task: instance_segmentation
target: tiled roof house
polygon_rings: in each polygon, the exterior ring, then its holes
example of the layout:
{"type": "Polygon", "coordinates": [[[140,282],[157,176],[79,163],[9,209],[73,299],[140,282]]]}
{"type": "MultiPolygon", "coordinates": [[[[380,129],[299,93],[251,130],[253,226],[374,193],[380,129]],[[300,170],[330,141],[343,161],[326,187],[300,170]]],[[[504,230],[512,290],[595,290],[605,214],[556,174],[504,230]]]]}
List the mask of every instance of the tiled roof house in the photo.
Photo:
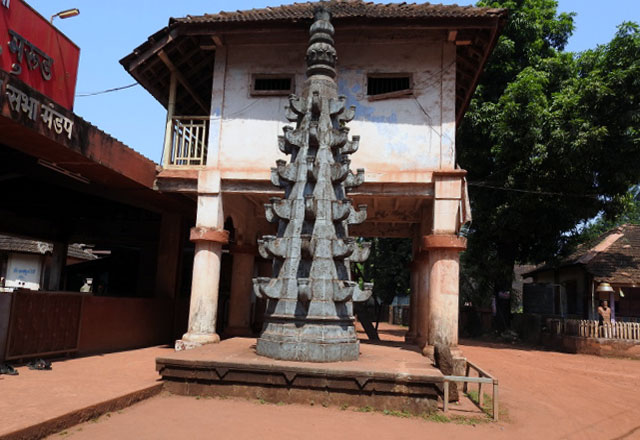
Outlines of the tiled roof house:
{"type": "Polygon", "coordinates": [[[563,298],[559,302],[565,302],[568,314],[586,318],[591,317],[600,300],[609,300],[618,318],[640,318],[640,225],[625,224],[603,234],[592,243],[584,244],[557,265],[543,265],[527,274],[533,278],[534,283],[556,285],[563,298]],[[604,282],[611,284],[614,289],[613,293],[597,293],[597,286],[604,282]]]}

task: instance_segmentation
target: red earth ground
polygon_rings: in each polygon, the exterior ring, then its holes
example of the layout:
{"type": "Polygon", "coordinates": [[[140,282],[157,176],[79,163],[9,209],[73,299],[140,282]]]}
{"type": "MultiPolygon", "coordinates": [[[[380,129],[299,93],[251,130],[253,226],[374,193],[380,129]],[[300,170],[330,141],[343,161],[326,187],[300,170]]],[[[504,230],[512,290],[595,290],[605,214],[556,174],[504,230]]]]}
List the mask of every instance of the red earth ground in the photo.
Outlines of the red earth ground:
{"type": "MultiPolygon", "coordinates": [[[[103,416],[97,420],[73,427],[49,438],[97,439],[131,438],[140,439],[212,438],[233,439],[397,439],[439,438],[456,439],[640,439],[640,361],[558,353],[511,345],[462,341],[461,348],[468,358],[500,379],[501,421],[466,424],[439,421],[439,415],[428,420],[418,417],[403,417],[375,412],[362,412],[362,408],[340,408],[303,405],[272,404],[236,399],[209,399],[162,394],[121,411],[103,416]]],[[[401,329],[385,329],[386,339],[399,339],[403,333],[401,329]]],[[[453,413],[466,413],[464,405],[453,413]]]]}

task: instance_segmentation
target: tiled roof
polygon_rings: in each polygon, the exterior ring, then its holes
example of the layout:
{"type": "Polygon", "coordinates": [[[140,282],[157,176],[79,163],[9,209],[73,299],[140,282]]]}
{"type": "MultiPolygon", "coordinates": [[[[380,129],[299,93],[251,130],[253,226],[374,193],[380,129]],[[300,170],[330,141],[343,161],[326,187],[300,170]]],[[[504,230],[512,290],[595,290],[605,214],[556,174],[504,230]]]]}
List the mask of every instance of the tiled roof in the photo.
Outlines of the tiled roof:
{"type": "MultiPolygon", "coordinates": [[[[559,266],[564,267],[574,265],[582,265],[588,273],[592,275],[596,282],[606,282],[618,284],[640,284],[640,225],[627,224],[606,232],[596,239],[594,244],[580,246],[568,257],[560,262],[559,266]]],[[[556,266],[545,264],[528,273],[537,273],[556,268],[556,266]]]]}
{"type": "Polygon", "coordinates": [[[596,281],[622,284],[635,283],[640,284],[640,225],[624,225],[610,232],[606,236],[619,235],[606,249],[599,252],[585,264],[587,272],[591,273],[596,281]]]}
{"type": "MultiPolygon", "coordinates": [[[[190,69],[199,48],[201,52],[206,50],[205,59],[213,59],[210,52],[212,43],[209,37],[214,34],[224,37],[226,33],[237,32],[242,33],[262,32],[269,28],[303,29],[311,24],[315,9],[321,6],[330,9],[335,29],[362,26],[372,30],[378,27],[387,27],[401,30],[407,27],[429,28],[462,32],[458,35],[465,44],[456,45],[457,68],[456,89],[456,124],[460,123],[476,87],[479,77],[507,19],[508,9],[423,3],[376,3],[359,0],[331,0],[299,3],[255,9],[186,16],[182,18],[171,18],[168,25],[151,36],[120,61],[124,68],[164,106],[168,107],[168,91],[172,71],[158,58],[161,52],[173,59],[174,65],[184,65],[182,74],[187,76],[189,82],[200,81],[205,74],[211,75],[212,69],[203,63],[198,69],[190,69]],[[182,46],[193,46],[194,52],[182,46]],[[472,67],[463,69],[464,64],[472,67]]],[[[198,98],[186,93],[179,95],[178,106],[183,114],[199,114],[198,98]]],[[[204,101],[210,99],[210,91],[198,89],[199,97],[204,101]]]]}
{"type": "MultiPolygon", "coordinates": [[[[0,251],[16,252],[38,254],[44,255],[44,254],[53,252],[53,245],[50,243],[40,241],[25,239],[4,235],[0,235],[0,251]]],[[[72,244],[68,246],[68,257],[84,260],[93,260],[98,258],[96,255],[85,249],[79,244],[72,244]]]]}
{"type": "Polygon", "coordinates": [[[291,21],[312,19],[314,10],[319,6],[325,6],[329,8],[334,19],[349,18],[394,18],[413,19],[436,18],[472,18],[504,16],[507,12],[503,9],[489,8],[482,8],[470,6],[446,5],[425,3],[421,4],[411,3],[396,3],[382,4],[357,0],[330,0],[332,1],[296,3],[274,7],[228,12],[223,11],[215,14],[207,14],[199,16],[189,16],[182,18],[172,18],[170,23],[176,22],[185,23],[210,23],[272,21],[284,20],[291,21]]]}

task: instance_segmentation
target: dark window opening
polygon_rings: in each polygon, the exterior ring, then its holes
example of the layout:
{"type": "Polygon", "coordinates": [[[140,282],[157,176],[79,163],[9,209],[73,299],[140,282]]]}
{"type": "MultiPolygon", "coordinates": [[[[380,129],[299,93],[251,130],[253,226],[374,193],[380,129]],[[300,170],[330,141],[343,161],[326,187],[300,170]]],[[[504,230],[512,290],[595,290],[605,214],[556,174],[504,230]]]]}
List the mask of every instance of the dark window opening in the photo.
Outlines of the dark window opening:
{"type": "Polygon", "coordinates": [[[256,78],[254,85],[254,90],[259,91],[273,90],[276,91],[289,91],[291,88],[291,78],[256,78]]]}
{"type": "Polygon", "coordinates": [[[576,280],[570,280],[565,282],[565,286],[567,306],[567,314],[571,315],[575,315],[577,312],[577,305],[578,299],[577,288],[577,284],[576,280]]]}
{"type": "Polygon", "coordinates": [[[251,90],[252,95],[287,95],[293,93],[293,75],[253,75],[252,79],[251,90]]]}
{"type": "Polygon", "coordinates": [[[367,94],[370,96],[374,96],[387,94],[395,92],[405,92],[409,93],[411,90],[411,78],[407,75],[399,76],[369,76],[367,82],[367,94]]]}

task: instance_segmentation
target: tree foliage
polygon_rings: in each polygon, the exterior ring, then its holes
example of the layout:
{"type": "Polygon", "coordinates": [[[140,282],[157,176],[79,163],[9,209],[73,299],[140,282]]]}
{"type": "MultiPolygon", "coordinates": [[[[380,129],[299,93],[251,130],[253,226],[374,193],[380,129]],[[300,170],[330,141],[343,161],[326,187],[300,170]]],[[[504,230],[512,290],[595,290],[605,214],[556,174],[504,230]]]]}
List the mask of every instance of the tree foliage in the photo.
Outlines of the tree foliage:
{"type": "Polygon", "coordinates": [[[354,265],[354,270],[359,282],[374,282],[373,294],[381,303],[390,304],[395,296],[404,296],[410,294],[410,271],[409,266],[412,256],[412,243],[410,239],[387,238],[373,238],[371,242],[371,252],[368,260],[363,263],[354,265]]]}
{"type": "Polygon", "coordinates": [[[479,6],[505,7],[510,9],[510,18],[489,62],[458,133],[459,162],[468,172],[474,221],[470,228],[468,250],[463,257],[465,275],[473,279],[479,289],[490,291],[508,289],[511,284],[514,262],[546,262],[562,254],[571,236],[577,233],[577,226],[599,215],[612,219],[628,206],[627,189],[640,180],[640,31],[635,23],[622,23],[611,43],[577,54],[564,52],[564,48],[573,30],[573,14],[557,14],[557,2],[552,0],[503,0],[479,2],[479,6]]]}
{"type": "Polygon", "coordinates": [[[596,244],[599,237],[603,234],[612,229],[625,224],[633,224],[640,225],[640,185],[634,185],[625,196],[619,199],[620,203],[624,207],[620,213],[614,217],[608,218],[604,216],[600,216],[583,226],[578,233],[570,237],[567,248],[572,249],[581,244],[586,244],[590,247],[596,244]]]}

